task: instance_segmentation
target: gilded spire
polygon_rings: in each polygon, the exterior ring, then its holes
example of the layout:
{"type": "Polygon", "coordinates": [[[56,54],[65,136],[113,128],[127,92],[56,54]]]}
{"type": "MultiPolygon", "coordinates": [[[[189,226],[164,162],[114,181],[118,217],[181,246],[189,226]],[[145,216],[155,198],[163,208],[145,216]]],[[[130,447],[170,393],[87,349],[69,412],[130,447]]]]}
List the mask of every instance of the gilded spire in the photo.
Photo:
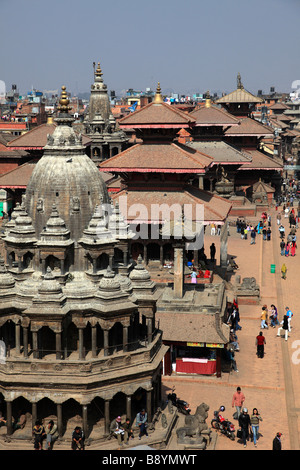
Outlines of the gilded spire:
{"type": "Polygon", "coordinates": [[[207,90],[206,95],[205,107],[208,108],[211,106],[210,92],[208,91],[207,90]]]}
{"type": "Polygon", "coordinates": [[[158,83],[155,96],[154,99],[154,103],[163,103],[163,98],[161,92],[160,82],[158,82],[158,83]]]}
{"type": "Polygon", "coordinates": [[[59,106],[57,108],[60,113],[67,113],[72,109],[69,105],[69,100],[68,95],[66,91],[66,87],[64,86],[62,86],[62,90],[61,95],[59,102],[59,106]]]}

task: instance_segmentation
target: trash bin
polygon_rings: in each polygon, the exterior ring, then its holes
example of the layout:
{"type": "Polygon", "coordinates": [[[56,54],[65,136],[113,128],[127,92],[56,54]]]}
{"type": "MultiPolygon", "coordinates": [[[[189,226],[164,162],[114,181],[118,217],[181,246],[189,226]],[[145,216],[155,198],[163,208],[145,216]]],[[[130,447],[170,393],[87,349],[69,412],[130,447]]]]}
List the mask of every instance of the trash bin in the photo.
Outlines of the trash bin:
{"type": "Polygon", "coordinates": [[[272,264],[271,263],[271,267],[270,271],[271,273],[275,273],[276,267],[276,265],[272,264]]]}

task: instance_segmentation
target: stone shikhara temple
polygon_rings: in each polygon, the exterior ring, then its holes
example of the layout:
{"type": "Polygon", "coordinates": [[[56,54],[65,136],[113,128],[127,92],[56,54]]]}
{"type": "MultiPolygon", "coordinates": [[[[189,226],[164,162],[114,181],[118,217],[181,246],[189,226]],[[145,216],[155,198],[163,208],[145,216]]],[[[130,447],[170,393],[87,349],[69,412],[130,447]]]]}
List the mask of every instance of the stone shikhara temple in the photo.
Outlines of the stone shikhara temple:
{"type": "Polygon", "coordinates": [[[73,131],[66,90],[63,86],[55,130],[48,138],[43,156],[36,165],[21,204],[16,206],[11,219],[4,228],[2,243],[4,257],[0,264],[0,338],[6,350],[0,363],[0,408],[7,421],[7,436],[13,435],[13,419],[20,409],[30,415],[34,424],[36,420],[56,416],[59,434],[62,439],[67,431],[69,436],[68,419],[78,414],[87,437],[91,431],[90,423],[103,423],[103,435],[108,434],[110,422],[120,413],[133,419],[141,406],[146,408],[150,420],[161,398],[161,386],[162,360],[168,348],[162,344],[162,334],[155,321],[156,302],[158,295],[155,284],[139,259],[133,266],[128,255],[128,242],[131,235],[115,207],[110,202],[106,187],[94,162],[86,155],[81,140],[73,131]]]}

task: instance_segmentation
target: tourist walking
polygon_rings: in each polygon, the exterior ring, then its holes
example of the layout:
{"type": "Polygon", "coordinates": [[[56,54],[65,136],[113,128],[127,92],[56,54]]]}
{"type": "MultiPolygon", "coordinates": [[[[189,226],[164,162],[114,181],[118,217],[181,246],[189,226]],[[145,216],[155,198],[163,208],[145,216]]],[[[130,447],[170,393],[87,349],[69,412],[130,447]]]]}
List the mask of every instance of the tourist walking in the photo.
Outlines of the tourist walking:
{"type": "Polygon", "coordinates": [[[252,412],[252,414],[250,418],[251,425],[253,437],[254,446],[257,447],[257,442],[259,435],[259,425],[261,420],[262,422],[262,419],[257,409],[258,408],[254,408],[252,412]]]}
{"type": "Polygon", "coordinates": [[[267,307],[265,304],[262,308],[261,317],[261,329],[265,329],[264,328],[268,329],[268,323],[267,325],[268,316],[268,312],[267,307]]]}
{"type": "Polygon", "coordinates": [[[257,355],[258,358],[263,358],[264,356],[264,346],[266,343],[265,337],[263,335],[261,331],[257,337],[256,337],[257,355]]]}
{"type": "Polygon", "coordinates": [[[278,328],[277,335],[278,336],[280,336],[282,330],[284,331],[285,335],[285,341],[289,340],[288,339],[288,319],[287,315],[284,315],[282,322],[280,323],[282,326],[278,328]]]}
{"type": "Polygon", "coordinates": [[[252,228],[251,231],[250,235],[251,241],[250,245],[251,244],[256,244],[256,232],[254,228],[252,228]]]}
{"type": "Polygon", "coordinates": [[[297,245],[296,247],[296,241],[292,241],[290,251],[291,249],[291,256],[295,256],[296,249],[297,245]]]}
{"type": "Polygon", "coordinates": [[[286,244],[283,238],[280,243],[281,256],[284,256],[285,254],[285,246],[286,244]]]}
{"type": "Polygon", "coordinates": [[[242,432],[242,440],[245,448],[247,445],[247,440],[249,439],[249,435],[251,428],[250,416],[249,416],[247,408],[243,408],[243,412],[240,414],[239,419],[239,426],[242,432]]]}
{"type": "Polygon", "coordinates": [[[286,279],[287,269],[286,264],[285,266],[284,262],[281,268],[281,273],[282,279],[286,280],[284,279],[286,279]]]}
{"type": "Polygon", "coordinates": [[[286,314],[288,318],[288,330],[291,331],[291,320],[293,316],[293,314],[291,310],[290,311],[289,307],[286,307],[286,314]]]}
{"type": "Polygon", "coordinates": [[[285,248],[285,256],[288,257],[289,255],[290,250],[290,246],[289,242],[287,242],[285,248]]]}
{"type": "Polygon", "coordinates": [[[245,396],[241,390],[241,388],[242,387],[238,386],[235,393],[233,394],[232,401],[232,407],[235,407],[236,409],[236,414],[238,420],[241,413],[241,410],[243,406],[245,400],[245,396]]]}
{"type": "Polygon", "coordinates": [[[271,311],[270,315],[271,325],[274,329],[275,327],[275,326],[279,324],[278,317],[278,312],[276,307],[273,303],[271,306],[271,311]]]}

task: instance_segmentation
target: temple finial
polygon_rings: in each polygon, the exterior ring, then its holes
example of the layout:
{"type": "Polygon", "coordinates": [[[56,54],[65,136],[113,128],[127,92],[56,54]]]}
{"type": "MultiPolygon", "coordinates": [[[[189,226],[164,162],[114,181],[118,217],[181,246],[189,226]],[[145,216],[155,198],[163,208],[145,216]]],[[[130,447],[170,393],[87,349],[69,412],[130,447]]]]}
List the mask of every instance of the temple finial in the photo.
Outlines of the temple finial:
{"type": "Polygon", "coordinates": [[[66,87],[65,86],[61,86],[62,90],[58,108],[57,108],[60,113],[67,113],[72,109],[69,105],[69,100],[68,95],[66,91],[66,87]]]}
{"type": "Polygon", "coordinates": [[[100,62],[98,62],[98,64],[97,68],[95,72],[95,77],[97,77],[101,78],[103,74],[100,66],[100,62]]]}
{"type": "Polygon", "coordinates": [[[163,98],[161,92],[160,82],[158,82],[158,83],[155,96],[154,99],[154,103],[163,103],[163,98]]]}
{"type": "Polygon", "coordinates": [[[208,108],[211,106],[210,92],[208,90],[206,93],[205,107],[208,108]]]}
{"type": "Polygon", "coordinates": [[[238,73],[237,78],[237,87],[238,89],[242,89],[244,88],[241,80],[241,76],[240,73],[238,73]]]}

